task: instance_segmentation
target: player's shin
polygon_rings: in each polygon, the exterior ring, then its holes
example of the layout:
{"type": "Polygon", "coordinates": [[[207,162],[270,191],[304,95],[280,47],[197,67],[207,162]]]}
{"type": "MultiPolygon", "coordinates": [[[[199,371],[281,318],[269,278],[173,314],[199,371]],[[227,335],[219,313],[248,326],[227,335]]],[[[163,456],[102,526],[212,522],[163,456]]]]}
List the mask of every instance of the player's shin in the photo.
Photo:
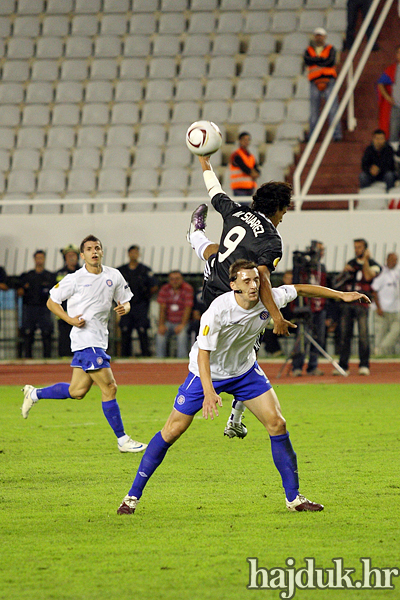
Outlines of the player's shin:
{"type": "Polygon", "coordinates": [[[231,413],[228,420],[228,425],[230,421],[231,422],[235,423],[233,424],[237,424],[241,423],[241,419],[244,411],[245,410],[245,406],[243,402],[237,400],[233,400],[232,402],[232,406],[231,413]]]}
{"type": "Polygon", "coordinates": [[[280,474],[282,479],[282,484],[285,490],[287,500],[290,502],[294,500],[298,494],[299,483],[297,463],[297,458],[291,443],[289,436],[289,431],[284,434],[274,436],[270,436],[271,443],[271,447],[274,463],[280,474]]]}
{"type": "Polygon", "coordinates": [[[141,497],[143,490],[149,479],[159,465],[160,465],[164,458],[168,449],[170,448],[171,444],[165,442],[160,431],[150,441],[141,461],[135,478],[132,486],[128,493],[130,497],[135,497],[138,499],[141,497]]]}
{"type": "Polygon", "coordinates": [[[119,443],[125,441],[124,436],[128,437],[125,433],[123,424],[118,403],[117,404],[116,398],[110,401],[102,402],[102,406],[103,412],[109,424],[110,425],[119,441],[119,443]]]}
{"type": "Polygon", "coordinates": [[[72,398],[69,391],[70,384],[61,382],[51,386],[43,388],[36,389],[37,399],[61,399],[72,398]]]}

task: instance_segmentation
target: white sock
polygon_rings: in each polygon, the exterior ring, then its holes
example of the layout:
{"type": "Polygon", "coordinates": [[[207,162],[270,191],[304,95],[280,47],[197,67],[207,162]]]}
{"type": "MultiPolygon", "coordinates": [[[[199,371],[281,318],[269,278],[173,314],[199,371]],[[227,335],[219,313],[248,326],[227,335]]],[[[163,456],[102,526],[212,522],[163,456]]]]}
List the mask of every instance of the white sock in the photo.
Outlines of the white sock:
{"type": "Polygon", "coordinates": [[[204,251],[208,245],[213,243],[210,241],[202,230],[197,230],[190,235],[190,242],[197,255],[201,260],[205,260],[203,255],[204,251]]]}
{"type": "Polygon", "coordinates": [[[243,413],[245,409],[243,402],[238,401],[235,403],[235,407],[232,406],[231,413],[229,420],[235,424],[237,424],[241,423],[241,418],[243,413]]]}
{"type": "Polygon", "coordinates": [[[35,387],[31,392],[30,395],[31,395],[31,399],[35,401],[38,401],[37,390],[35,387]]]}
{"type": "Polygon", "coordinates": [[[118,444],[121,446],[126,442],[129,440],[129,436],[126,434],[125,433],[122,437],[118,438],[118,444]]]}

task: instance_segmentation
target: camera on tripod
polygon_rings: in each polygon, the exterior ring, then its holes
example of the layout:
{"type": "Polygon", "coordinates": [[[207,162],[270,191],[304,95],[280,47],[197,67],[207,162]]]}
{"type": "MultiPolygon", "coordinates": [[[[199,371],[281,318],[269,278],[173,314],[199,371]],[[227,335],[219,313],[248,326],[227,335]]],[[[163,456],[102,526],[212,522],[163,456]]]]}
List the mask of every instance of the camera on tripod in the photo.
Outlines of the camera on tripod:
{"type": "Polygon", "coordinates": [[[320,241],[312,240],[310,245],[303,251],[298,250],[293,252],[293,270],[310,270],[317,265],[320,259],[320,252],[319,247],[320,241]]]}

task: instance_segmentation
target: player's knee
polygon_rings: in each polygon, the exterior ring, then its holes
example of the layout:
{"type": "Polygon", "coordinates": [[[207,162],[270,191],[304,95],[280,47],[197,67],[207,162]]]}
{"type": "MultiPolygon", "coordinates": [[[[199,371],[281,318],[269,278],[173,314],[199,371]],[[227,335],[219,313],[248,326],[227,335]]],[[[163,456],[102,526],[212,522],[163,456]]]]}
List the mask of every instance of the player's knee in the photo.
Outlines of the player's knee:
{"type": "Polygon", "coordinates": [[[286,421],[283,417],[282,415],[275,415],[270,421],[267,428],[270,435],[282,435],[286,433],[286,421]]]}
{"type": "Polygon", "coordinates": [[[70,395],[72,399],[76,399],[79,400],[83,399],[87,392],[87,389],[79,388],[74,388],[70,387],[69,390],[70,395]]]}
{"type": "Polygon", "coordinates": [[[177,441],[182,434],[185,430],[178,421],[173,423],[167,423],[162,430],[162,437],[167,443],[172,444],[177,441]]]}
{"type": "Polygon", "coordinates": [[[111,399],[114,399],[116,396],[118,387],[116,382],[114,381],[108,384],[109,395],[111,396],[111,399]]]}

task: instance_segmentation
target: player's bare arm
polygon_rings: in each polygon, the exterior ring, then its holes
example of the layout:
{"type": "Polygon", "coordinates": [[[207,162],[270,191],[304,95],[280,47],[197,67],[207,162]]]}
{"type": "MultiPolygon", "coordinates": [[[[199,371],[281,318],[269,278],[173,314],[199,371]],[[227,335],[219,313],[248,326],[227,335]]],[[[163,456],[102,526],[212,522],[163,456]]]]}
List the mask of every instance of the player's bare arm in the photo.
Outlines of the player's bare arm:
{"type": "Polygon", "coordinates": [[[257,267],[260,274],[261,285],[260,288],[260,297],[262,302],[267,309],[274,323],[274,333],[278,335],[290,336],[289,328],[297,328],[297,326],[284,318],[276,304],[272,294],[272,289],[269,270],[264,264],[257,267]]]}
{"type": "Polygon", "coordinates": [[[129,313],[131,308],[130,303],[129,301],[122,304],[119,301],[118,303],[114,310],[119,316],[122,316],[129,313]]]}
{"type": "Polygon", "coordinates": [[[62,305],[55,302],[50,298],[49,298],[46,305],[49,310],[59,318],[60,318],[69,324],[69,325],[81,328],[85,325],[85,321],[82,317],[82,315],[77,315],[74,317],[70,317],[67,312],[63,309],[62,305]]]}
{"type": "Polygon", "coordinates": [[[357,292],[344,292],[335,290],[321,286],[309,284],[295,284],[294,286],[297,292],[298,296],[312,297],[329,298],[339,301],[349,302],[360,301],[358,302],[371,303],[370,299],[364,294],[357,292]]]}
{"type": "Polygon", "coordinates": [[[207,419],[210,415],[210,420],[214,420],[214,412],[217,417],[219,416],[218,409],[218,405],[222,407],[222,401],[219,395],[215,391],[211,378],[210,361],[210,351],[199,349],[198,360],[199,372],[204,394],[204,397],[202,413],[204,418],[207,419]]]}

